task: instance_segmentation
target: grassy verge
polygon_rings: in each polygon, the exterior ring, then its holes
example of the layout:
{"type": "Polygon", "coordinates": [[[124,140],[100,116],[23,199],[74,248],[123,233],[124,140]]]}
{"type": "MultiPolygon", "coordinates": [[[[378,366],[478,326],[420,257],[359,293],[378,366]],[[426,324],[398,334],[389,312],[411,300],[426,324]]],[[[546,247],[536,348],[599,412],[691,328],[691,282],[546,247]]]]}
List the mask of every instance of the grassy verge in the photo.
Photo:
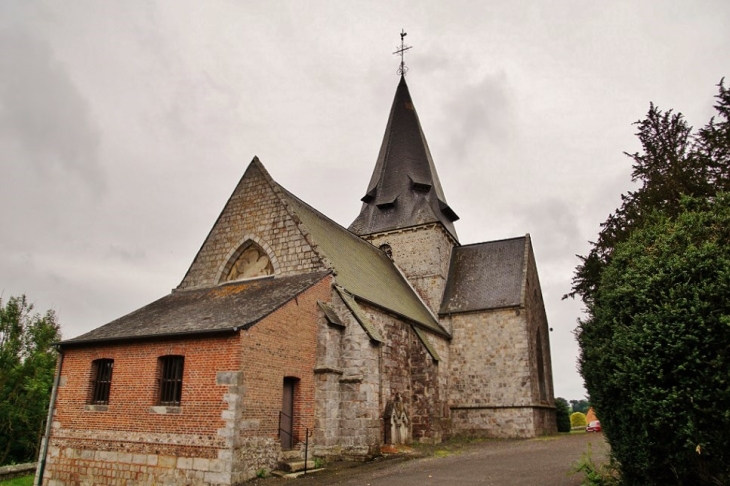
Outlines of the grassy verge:
{"type": "Polygon", "coordinates": [[[0,481],[0,486],[32,486],[34,478],[34,475],[25,476],[11,479],[10,480],[0,481]]]}

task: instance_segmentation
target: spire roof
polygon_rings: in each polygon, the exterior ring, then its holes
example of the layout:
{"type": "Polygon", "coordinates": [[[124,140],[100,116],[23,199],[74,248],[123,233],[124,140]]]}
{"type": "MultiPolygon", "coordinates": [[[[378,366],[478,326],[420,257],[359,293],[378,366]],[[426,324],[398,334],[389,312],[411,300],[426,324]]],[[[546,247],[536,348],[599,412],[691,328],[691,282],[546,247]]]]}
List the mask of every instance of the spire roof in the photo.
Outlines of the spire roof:
{"type": "Polygon", "coordinates": [[[453,222],[459,219],[455,212],[448,206],[434,164],[404,77],[402,75],[396,92],[375,168],[366,192],[360,214],[350,226],[350,230],[359,235],[364,235],[438,222],[458,241],[453,222]]]}

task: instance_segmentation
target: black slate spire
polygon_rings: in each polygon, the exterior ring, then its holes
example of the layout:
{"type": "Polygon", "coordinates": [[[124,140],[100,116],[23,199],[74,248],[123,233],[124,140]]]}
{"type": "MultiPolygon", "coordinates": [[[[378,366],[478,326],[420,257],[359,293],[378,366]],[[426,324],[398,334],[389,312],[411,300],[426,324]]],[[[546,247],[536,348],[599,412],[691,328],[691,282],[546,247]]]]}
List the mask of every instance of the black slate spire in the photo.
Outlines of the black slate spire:
{"type": "Polygon", "coordinates": [[[455,212],[448,206],[423,132],[404,77],[402,75],[396,92],[383,140],[374,171],[366,193],[362,200],[364,204],[359,215],[348,229],[359,235],[364,235],[383,232],[431,223],[440,222],[450,234],[458,241],[453,222],[459,219],[455,212]]]}

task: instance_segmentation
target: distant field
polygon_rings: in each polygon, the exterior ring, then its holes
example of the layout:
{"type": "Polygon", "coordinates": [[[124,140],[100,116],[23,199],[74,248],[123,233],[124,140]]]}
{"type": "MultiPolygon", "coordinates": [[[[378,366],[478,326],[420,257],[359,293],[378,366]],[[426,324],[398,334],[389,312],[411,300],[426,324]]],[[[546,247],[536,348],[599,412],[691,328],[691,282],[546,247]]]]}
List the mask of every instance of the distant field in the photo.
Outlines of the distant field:
{"type": "Polygon", "coordinates": [[[34,477],[34,475],[27,475],[29,476],[20,477],[4,481],[0,481],[0,486],[32,486],[34,477]]]}

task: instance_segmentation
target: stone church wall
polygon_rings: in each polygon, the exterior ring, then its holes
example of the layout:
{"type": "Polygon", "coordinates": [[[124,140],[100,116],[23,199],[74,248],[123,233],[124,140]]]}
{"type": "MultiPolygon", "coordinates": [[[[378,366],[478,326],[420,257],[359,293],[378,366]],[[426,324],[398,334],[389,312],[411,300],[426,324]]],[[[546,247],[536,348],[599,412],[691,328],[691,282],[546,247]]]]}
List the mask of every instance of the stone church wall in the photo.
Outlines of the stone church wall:
{"type": "Polygon", "coordinates": [[[361,460],[378,454],[382,435],[380,415],[380,373],[381,349],[379,343],[373,342],[337,294],[333,292],[332,305],[343,322],[345,328],[336,328],[326,324],[320,325],[320,342],[318,348],[322,354],[315,370],[317,378],[316,400],[317,410],[314,454],[321,457],[340,458],[361,460]]]}
{"type": "Polygon", "coordinates": [[[439,311],[448,273],[452,249],[454,245],[453,241],[440,224],[431,224],[384,233],[369,235],[363,237],[377,247],[386,244],[391,247],[393,260],[435,314],[439,311]]]}
{"type": "Polygon", "coordinates": [[[373,342],[338,296],[333,294],[332,304],[346,327],[321,324],[319,331],[316,402],[315,455],[334,458],[362,459],[379,453],[380,445],[392,440],[384,422],[386,408],[400,397],[410,422],[408,426],[408,440],[439,442],[447,432],[446,375],[443,371],[448,367],[448,342],[443,337],[427,333],[430,341],[442,358],[441,363],[436,364],[409,324],[372,306],[360,303],[362,310],[383,337],[383,343],[373,342]]]}
{"type": "Polygon", "coordinates": [[[207,287],[218,284],[225,267],[234,254],[248,239],[252,239],[268,253],[276,275],[290,275],[326,269],[314,252],[283,204],[272,188],[265,175],[256,163],[252,163],[243,176],[206,239],[179,288],[188,289],[207,287]]]}
{"type": "MultiPolygon", "coordinates": [[[[443,412],[446,402],[446,390],[443,370],[447,369],[448,363],[435,363],[425,347],[413,330],[411,324],[371,306],[361,305],[381,332],[385,342],[381,345],[380,387],[381,391],[379,418],[382,418],[388,404],[397,401],[397,394],[404,405],[410,421],[410,441],[439,442],[443,435],[443,412]]],[[[431,344],[441,348],[444,356],[448,356],[445,339],[424,330],[431,344]]],[[[381,429],[381,442],[390,438],[385,430],[381,429]]]]}
{"type": "Polygon", "coordinates": [[[536,434],[533,409],[534,405],[531,380],[532,368],[529,356],[530,345],[525,310],[520,308],[507,308],[496,310],[450,315],[453,336],[451,344],[449,396],[454,434],[480,435],[498,437],[531,437],[536,434]]]}

